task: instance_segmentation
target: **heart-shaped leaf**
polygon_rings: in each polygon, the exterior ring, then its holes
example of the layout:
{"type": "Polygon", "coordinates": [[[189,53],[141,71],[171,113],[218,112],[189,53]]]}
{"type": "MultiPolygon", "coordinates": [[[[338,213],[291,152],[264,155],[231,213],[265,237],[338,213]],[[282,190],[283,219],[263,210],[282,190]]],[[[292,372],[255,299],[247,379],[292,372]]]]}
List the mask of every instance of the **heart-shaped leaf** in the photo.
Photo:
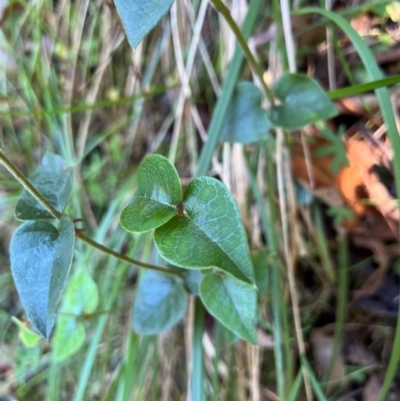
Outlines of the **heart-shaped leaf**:
{"type": "Polygon", "coordinates": [[[222,275],[213,273],[209,273],[204,276],[200,286],[200,295],[202,300],[208,311],[230,330],[242,338],[254,344],[257,342],[256,335],[256,331],[254,325],[256,317],[256,290],[254,286],[239,280],[227,274],[222,275]]]}
{"type": "Polygon", "coordinates": [[[275,96],[281,100],[282,105],[273,107],[269,110],[270,121],[274,126],[292,130],[296,130],[314,122],[334,117],[337,113],[336,108],[327,95],[317,82],[313,79],[305,75],[299,74],[286,74],[279,79],[274,86],[274,90],[275,96]]]}
{"type": "Polygon", "coordinates": [[[228,190],[222,182],[210,177],[200,177],[193,180],[186,189],[183,200],[184,212],[174,217],[155,231],[155,244],[162,256],[169,262],[178,266],[188,268],[205,268],[216,267],[228,272],[239,279],[251,283],[255,280],[244,229],[239,211],[228,190]]]}
{"type": "Polygon", "coordinates": [[[182,200],[182,190],[178,174],[174,166],[163,156],[155,154],[146,157],[139,167],[138,174],[138,187],[131,203],[122,211],[120,222],[122,227],[126,230],[132,232],[144,232],[158,227],[172,218],[177,212],[177,206],[182,200]]]}
{"type": "Polygon", "coordinates": [[[80,322],[78,322],[74,316],[62,315],[57,318],[57,324],[53,341],[53,354],[55,361],[59,362],[71,356],[81,348],[85,340],[85,330],[84,325],[80,322]]]}
{"type": "MultiPolygon", "coordinates": [[[[65,162],[60,156],[50,153],[46,153],[42,160],[42,164],[29,180],[42,195],[55,209],[61,213],[63,212],[70,198],[72,190],[73,169],[70,167],[65,167],[65,162]]],[[[15,213],[16,218],[20,220],[36,220],[41,219],[54,218],[28,191],[24,189],[16,206],[15,213]]]]}
{"type": "Polygon", "coordinates": [[[33,221],[25,223],[16,230],[11,241],[10,254],[12,272],[18,293],[29,320],[36,330],[46,338],[50,337],[55,321],[58,302],[66,284],[72,262],[75,233],[74,225],[71,219],[65,216],[60,219],[60,232],[50,223],[39,221],[33,221]]]}
{"type": "Polygon", "coordinates": [[[258,88],[252,82],[242,82],[238,83],[225,118],[225,122],[221,132],[220,141],[236,142],[246,144],[253,142],[257,142],[267,135],[271,127],[268,117],[267,111],[261,107],[261,94],[258,88]]]}
{"type": "Polygon", "coordinates": [[[130,45],[134,50],[140,42],[167,12],[173,4],[173,0],[115,0],[116,6],[124,27],[130,45]]]}
{"type": "Polygon", "coordinates": [[[139,333],[148,335],[155,334],[170,328],[178,322],[182,317],[186,309],[187,301],[187,296],[182,282],[171,276],[150,270],[146,270],[143,274],[140,279],[135,298],[133,310],[133,326],[135,331],[139,333]]]}
{"type": "Polygon", "coordinates": [[[62,307],[60,308],[60,312],[78,315],[84,313],[89,314],[94,312],[98,305],[99,297],[97,286],[93,279],[85,268],[77,268],[73,273],[69,282],[63,298],[62,307]]]}
{"type": "Polygon", "coordinates": [[[83,344],[85,339],[85,329],[82,323],[78,322],[77,319],[81,313],[91,314],[97,308],[99,297],[98,290],[96,284],[88,272],[85,268],[79,268],[74,271],[72,276],[69,281],[63,297],[62,305],[59,309],[59,313],[56,326],[55,333],[52,340],[54,357],[56,361],[61,361],[71,356],[79,350],[83,344]]]}

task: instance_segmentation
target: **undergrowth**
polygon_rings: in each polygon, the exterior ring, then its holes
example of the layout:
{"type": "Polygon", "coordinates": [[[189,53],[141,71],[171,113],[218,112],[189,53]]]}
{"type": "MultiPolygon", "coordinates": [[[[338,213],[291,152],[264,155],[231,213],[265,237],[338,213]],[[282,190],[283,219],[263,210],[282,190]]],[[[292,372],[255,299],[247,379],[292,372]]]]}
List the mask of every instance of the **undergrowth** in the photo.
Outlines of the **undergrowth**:
{"type": "MultiPolygon", "coordinates": [[[[378,394],[386,373],[390,372],[379,401],[399,379],[391,354],[398,354],[399,341],[395,343],[397,309],[372,314],[371,309],[350,304],[351,294],[361,287],[362,274],[377,256],[366,246],[354,244],[347,230],[355,214],[349,205],[333,205],[319,199],[311,186],[306,190],[294,180],[291,152],[295,143],[304,143],[314,127],[293,135],[279,128],[257,144],[218,143],[210,131],[212,120],[224,106],[224,93],[242,80],[252,81],[264,92],[286,71],[313,74],[333,99],[363,93],[356,85],[379,80],[372,66],[368,79],[355,53],[363,60],[362,48],[352,45],[342,32],[322,18],[301,19],[306,4],[294,5],[298,15],[290,20],[287,2],[251,0],[249,12],[245,1],[231,1],[229,11],[239,26],[253,12],[252,21],[242,29],[265,83],[241,52],[235,51],[236,38],[225,18],[206,2],[178,0],[154,30],[132,52],[114,5],[111,1],[66,0],[12,1],[0,5],[0,133],[7,156],[28,176],[34,172],[46,151],[54,152],[75,168],[75,183],[67,214],[84,221],[76,224],[88,237],[144,263],[163,264],[150,235],[127,235],[120,227],[119,217],[136,187],[138,166],[147,154],[160,153],[175,164],[184,187],[197,175],[210,175],[224,182],[233,195],[242,216],[252,254],[258,286],[258,346],[242,342],[205,312],[196,298],[191,296],[184,320],[174,328],[157,336],[141,336],[132,331],[131,312],[139,270],[81,242],[76,245],[73,270],[86,269],[98,286],[99,302],[96,311],[75,317],[86,329],[86,340],[78,352],[60,363],[54,360],[52,345],[44,340],[30,348],[25,346],[11,317],[24,317],[12,280],[8,257],[11,234],[16,227],[13,210],[22,189],[3,168],[0,172],[1,251],[0,280],[0,392],[22,400],[216,400],[346,400],[353,394],[360,401],[372,378],[378,380],[378,394]],[[343,355],[361,347],[368,363],[360,358],[346,359],[343,355]],[[207,134],[216,142],[207,148],[207,134]],[[334,90],[344,87],[349,89],[344,94],[334,90]],[[328,349],[328,361],[320,357],[328,349]]],[[[388,26],[387,2],[342,9],[336,4],[338,14],[347,20],[360,14],[373,15],[381,30],[371,45],[374,52],[393,45],[384,27],[388,26]]],[[[346,153],[340,140],[318,156],[336,163],[336,171],[346,164],[346,153]]],[[[397,129],[393,118],[384,113],[391,104],[382,94],[380,105],[390,141],[396,142],[397,129]]],[[[344,131],[345,119],[334,124],[325,122],[315,128],[326,134],[323,144],[344,131]]],[[[368,105],[369,98],[361,98],[366,112],[356,120],[379,118],[378,107],[368,105]]],[[[397,146],[392,142],[394,174],[400,159],[397,146]]],[[[398,286],[398,268],[393,267],[391,281],[398,286]]],[[[263,107],[270,106],[273,99],[263,96],[263,107]]],[[[380,86],[394,85],[385,81],[380,86]]]]}

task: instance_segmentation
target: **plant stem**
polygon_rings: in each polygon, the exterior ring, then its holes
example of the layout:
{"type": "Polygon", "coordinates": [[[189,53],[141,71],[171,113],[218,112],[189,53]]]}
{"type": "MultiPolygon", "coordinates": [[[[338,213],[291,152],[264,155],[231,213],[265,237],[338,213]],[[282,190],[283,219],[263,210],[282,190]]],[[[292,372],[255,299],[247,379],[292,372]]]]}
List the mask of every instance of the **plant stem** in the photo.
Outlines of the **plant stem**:
{"type": "Polygon", "coordinates": [[[98,243],[89,237],[82,233],[77,232],[76,235],[79,238],[84,242],[99,250],[120,260],[140,267],[145,268],[167,274],[174,275],[178,277],[183,277],[180,273],[157,266],[138,261],[118,252],[111,249],[103,245],[98,243]]]}
{"type": "Polygon", "coordinates": [[[274,105],[274,97],[272,92],[266,84],[263,77],[263,73],[258,63],[254,57],[240,29],[232,17],[229,10],[221,0],[211,0],[211,2],[219,13],[223,16],[233,32],[235,36],[237,41],[245,55],[248,61],[254,72],[258,77],[266,95],[271,104],[274,105]]]}
{"type": "Polygon", "coordinates": [[[63,215],[56,210],[55,210],[53,206],[45,199],[43,197],[24,175],[6,156],[0,148],[0,161],[20,184],[41,204],[49,211],[51,215],[57,219],[60,219],[63,215]]]}
{"type": "MultiPolygon", "coordinates": [[[[6,156],[0,148],[0,161],[18,182],[42,205],[46,208],[53,217],[59,220],[64,215],[57,211],[42,195],[30,182],[18,168],[6,156]]],[[[122,261],[144,268],[175,276],[182,277],[180,273],[176,272],[157,266],[149,264],[130,258],[103,245],[98,243],[81,232],[76,232],[76,236],[86,243],[97,249],[122,261]]]]}

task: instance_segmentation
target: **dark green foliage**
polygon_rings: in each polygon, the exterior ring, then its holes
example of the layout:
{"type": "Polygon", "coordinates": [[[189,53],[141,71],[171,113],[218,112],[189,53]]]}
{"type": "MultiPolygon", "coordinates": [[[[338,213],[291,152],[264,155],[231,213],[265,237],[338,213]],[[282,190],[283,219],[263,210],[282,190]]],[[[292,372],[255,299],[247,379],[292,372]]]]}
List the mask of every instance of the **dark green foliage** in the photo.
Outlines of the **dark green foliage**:
{"type": "Polygon", "coordinates": [[[17,229],[12,238],[10,252],[12,272],[17,289],[28,318],[32,325],[46,338],[50,337],[56,318],[56,312],[58,303],[67,281],[72,261],[75,236],[74,225],[70,218],[65,216],[60,221],[60,232],[50,223],[42,221],[33,221],[25,223],[17,229]]]}

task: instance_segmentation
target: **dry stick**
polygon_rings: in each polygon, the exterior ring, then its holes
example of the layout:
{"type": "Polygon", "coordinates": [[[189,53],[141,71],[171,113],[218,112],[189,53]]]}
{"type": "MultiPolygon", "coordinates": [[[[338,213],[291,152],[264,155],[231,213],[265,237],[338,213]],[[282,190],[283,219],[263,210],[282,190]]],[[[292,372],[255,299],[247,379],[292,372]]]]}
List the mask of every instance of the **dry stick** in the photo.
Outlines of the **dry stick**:
{"type": "Polygon", "coordinates": [[[172,39],[177,69],[181,80],[182,86],[178,99],[176,109],[174,126],[170,148],[169,153],[169,160],[174,163],[176,156],[180,130],[182,121],[186,95],[190,96],[190,90],[188,86],[188,82],[189,78],[185,70],[183,58],[182,47],[179,36],[177,1],[176,3],[175,1],[170,11],[171,25],[172,39]],[[184,93],[188,90],[188,94],[184,93]]]}
{"type": "Polygon", "coordinates": [[[205,67],[214,91],[218,96],[220,92],[220,86],[217,75],[214,69],[212,62],[208,53],[207,48],[201,35],[202,24],[203,25],[208,4],[210,0],[202,0],[202,4],[200,6],[199,15],[196,21],[194,15],[193,5],[191,2],[187,2],[186,4],[188,15],[193,31],[193,40],[198,35],[198,46],[203,63],[205,67]],[[202,15],[204,11],[204,17],[202,15]],[[204,7],[204,10],[201,9],[204,7]]]}
{"type": "Polygon", "coordinates": [[[251,380],[250,384],[251,396],[251,401],[261,401],[260,390],[260,347],[257,345],[247,344],[247,347],[250,348],[250,374],[251,380]]]}
{"type": "MultiPolygon", "coordinates": [[[[118,42],[114,43],[114,40],[109,38],[109,33],[111,29],[111,21],[110,10],[104,5],[102,16],[104,25],[102,31],[104,32],[103,37],[99,63],[94,74],[93,82],[88,91],[85,98],[85,104],[91,105],[95,102],[103,76],[106,69],[111,59],[111,55],[117,43],[118,46],[122,41],[122,36],[118,42]]],[[[92,115],[92,110],[87,110],[80,122],[77,137],[77,154],[78,160],[82,159],[88,135],[90,122],[92,115]]]]}
{"type": "MultiPolygon", "coordinates": [[[[184,64],[182,49],[179,37],[177,11],[177,2],[173,5],[170,11],[172,32],[173,44],[178,71],[182,85],[179,95],[175,116],[175,121],[171,145],[169,153],[169,158],[172,162],[175,160],[178,142],[186,99],[188,99],[191,95],[189,83],[193,68],[195,57],[201,36],[201,32],[208,4],[208,0],[202,0],[196,21],[193,29],[193,33],[188,55],[186,66],[184,64]]],[[[193,346],[194,308],[194,302],[193,297],[191,297],[188,329],[185,333],[188,345],[186,359],[192,361],[193,353],[193,346]]],[[[188,376],[187,380],[188,386],[188,401],[192,397],[191,393],[192,369],[191,362],[188,366],[188,376]]]]}
{"type": "MultiPolygon", "coordinates": [[[[17,181],[42,205],[46,208],[53,217],[60,220],[64,215],[56,210],[29,181],[24,175],[6,156],[0,148],[0,161],[17,181]]],[[[86,243],[99,250],[120,260],[137,266],[172,275],[182,277],[181,274],[153,265],[149,264],[130,258],[103,245],[98,243],[89,237],[82,233],[76,231],[76,236],[86,243]]]]}
{"type": "Polygon", "coordinates": [[[290,14],[290,8],[288,0],[280,0],[281,8],[282,21],[284,36],[289,67],[289,71],[292,73],[296,73],[296,50],[292,30],[290,14]]]}
{"type": "MultiPolygon", "coordinates": [[[[199,34],[198,46],[202,60],[208,75],[215,94],[217,98],[220,96],[221,90],[221,86],[207,50],[207,48],[201,35],[201,28],[204,21],[209,0],[202,0],[201,7],[204,7],[204,10],[199,10],[199,15],[204,12],[204,16],[201,17],[201,25],[199,22],[199,17],[195,22],[191,10],[188,10],[188,15],[194,31],[193,40],[199,34]]],[[[203,124],[197,107],[191,103],[190,106],[190,110],[194,124],[203,142],[206,142],[207,138],[207,132],[203,124]]],[[[217,156],[213,155],[211,162],[214,170],[218,170],[219,162],[217,156]]],[[[192,7],[190,3],[186,5],[192,7]]]]}
{"type": "Polygon", "coordinates": [[[177,3],[174,3],[171,9],[171,20],[173,43],[176,57],[178,73],[179,73],[181,79],[182,85],[178,100],[174,129],[171,146],[169,154],[169,160],[174,161],[175,159],[180,129],[183,116],[184,107],[186,99],[191,96],[191,92],[189,84],[190,77],[192,73],[195,57],[201,36],[201,32],[207,8],[208,2],[207,0],[203,0],[200,5],[199,13],[195,24],[192,39],[189,50],[186,66],[184,67],[182,49],[179,38],[177,12],[177,3]]]}
{"type": "MultiPolygon", "coordinates": [[[[99,64],[94,74],[93,82],[86,95],[85,100],[85,104],[90,105],[94,104],[105,71],[111,58],[111,54],[115,46],[114,45],[113,40],[110,40],[108,32],[110,31],[110,12],[108,7],[103,7],[103,18],[105,23],[101,55],[100,56],[99,64]]],[[[83,157],[93,110],[89,109],[84,114],[79,125],[76,144],[76,152],[79,161],[81,161],[83,157]]],[[[82,195],[81,198],[86,217],[88,220],[89,226],[94,230],[96,230],[98,226],[95,216],[93,212],[80,175],[78,170],[77,181],[82,195]]],[[[119,42],[122,43],[122,35],[119,42]]]]}
{"type": "MultiPolygon", "coordinates": [[[[69,84],[67,91],[67,104],[71,109],[74,90],[76,70],[77,61],[82,40],[84,24],[85,21],[89,3],[89,0],[82,0],[79,4],[80,6],[77,19],[76,28],[73,33],[72,42],[70,48],[72,48],[71,53],[73,58],[71,63],[71,67],[67,81],[69,84]]],[[[70,112],[67,116],[68,134],[69,143],[72,151],[73,149],[72,118],[70,112]]]]}
{"type": "MultiPolygon", "coordinates": [[[[327,58],[328,70],[329,84],[329,88],[331,91],[335,89],[337,85],[336,80],[336,75],[334,59],[333,35],[333,30],[331,26],[326,26],[327,48],[327,58]]],[[[332,7],[332,0],[325,0],[325,8],[329,11],[332,7]]]]}
{"type": "MultiPolygon", "coordinates": [[[[302,356],[306,356],[305,345],[302,330],[299,304],[295,282],[295,276],[293,255],[290,250],[289,243],[289,225],[286,216],[286,208],[284,184],[286,175],[286,187],[289,193],[289,204],[292,220],[292,226],[295,226],[294,215],[296,207],[292,181],[290,174],[289,159],[285,160],[281,159],[287,152],[283,143],[284,135],[283,131],[278,130],[277,159],[279,158],[285,165],[286,169],[286,174],[284,174],[284,165],[277,161],[278,169],[278,187],[282,216],[284,245],[285,255],[288,267],[288,275],[289,287],[291,295],[292,305],[296,335],[299,351],[302,356]],[[279,183],[280,179],[283,182],[279,183]],[[281,196],[283,198],[281,203],[281,196]]],[[[288,0],[280,0],[281,8],[283,28],[290,73],[296,73],[296,50],[292,31],[290,15],[290,8],[288,0]]],[[[309,376],[305,367],[303,365],[302,370],[307,399],[309,401],[313,401],[313,395],[309,376]]]]}

